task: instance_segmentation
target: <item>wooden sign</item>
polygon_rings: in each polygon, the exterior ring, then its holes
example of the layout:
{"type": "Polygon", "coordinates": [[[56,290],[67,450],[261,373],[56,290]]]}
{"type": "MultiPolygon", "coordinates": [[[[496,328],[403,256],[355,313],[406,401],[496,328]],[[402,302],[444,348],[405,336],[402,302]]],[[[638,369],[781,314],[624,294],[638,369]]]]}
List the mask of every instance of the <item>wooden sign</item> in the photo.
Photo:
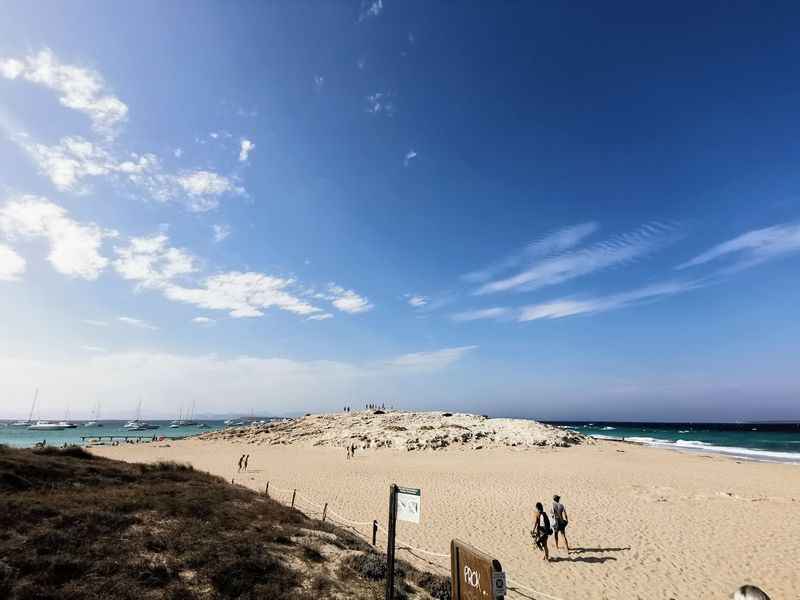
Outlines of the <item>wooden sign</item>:
{"type": "Polygon", "coordinates": [[[453,600],[497,600],[506,595],[505,582],[505,575],[499,562],[483,552],[459,540],[453,539],[451,543],[451,581],[453,596],[453,600]]]}

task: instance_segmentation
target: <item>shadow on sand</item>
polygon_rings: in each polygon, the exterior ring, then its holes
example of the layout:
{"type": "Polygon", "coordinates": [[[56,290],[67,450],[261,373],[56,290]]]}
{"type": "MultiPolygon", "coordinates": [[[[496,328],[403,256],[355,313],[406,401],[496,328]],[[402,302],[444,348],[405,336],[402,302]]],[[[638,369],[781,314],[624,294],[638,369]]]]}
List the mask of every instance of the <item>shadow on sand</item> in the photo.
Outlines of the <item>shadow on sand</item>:
{"type": "Polygon", "coordinates": [[[618,558],[611,556],[582,556],[580,555],[591,553],[597,553],[599,554],[613,552],[621,552],[630,550],[630,547],[589,548],[583,547],[575,547],[571,549],[568,557],[558,556],[551,556],[550,562],[579,562],[593,564],[603,563],[609,561],[616,561],[618,558]]]}

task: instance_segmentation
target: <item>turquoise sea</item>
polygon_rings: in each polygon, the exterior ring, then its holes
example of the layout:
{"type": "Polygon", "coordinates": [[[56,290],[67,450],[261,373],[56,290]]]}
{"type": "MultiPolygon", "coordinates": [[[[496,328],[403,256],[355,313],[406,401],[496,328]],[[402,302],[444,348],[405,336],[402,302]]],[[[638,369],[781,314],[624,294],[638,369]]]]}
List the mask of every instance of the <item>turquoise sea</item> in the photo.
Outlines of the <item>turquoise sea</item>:
{"type": "Polygon", "coordinates": [[[611,422],[574,422],[550,422],[550,424],[563,426],[600,439],[619,439],[651,446],[668,448],[690,452],[718,453],[742,459],[773,462],[800,463],[800,423],[705,423],[611,422]]]}
{"type": "Polygon", "coordinates": [[[147,422],[159,426],[158,430],[130,431],[123,427],[127,421],[98,421],[102,426],[85,427],[76,421],[77,428],[54,431],[44,431],[30,430],[25,427],[12,427],[9,422],[0,422],[0,444],[18,447],[29,447],[43,441],[48,445],[82,444],[81,436],[129,436],[133,442],[139,437],[152,440],[153,436],[169,438],[179,438],[223,428],[223,421],[197,421],[205,424],[208,428],[201,428],[197,426],[183,426],[176,428],[169,428],[171,421],[151,421],[147,422]]]}

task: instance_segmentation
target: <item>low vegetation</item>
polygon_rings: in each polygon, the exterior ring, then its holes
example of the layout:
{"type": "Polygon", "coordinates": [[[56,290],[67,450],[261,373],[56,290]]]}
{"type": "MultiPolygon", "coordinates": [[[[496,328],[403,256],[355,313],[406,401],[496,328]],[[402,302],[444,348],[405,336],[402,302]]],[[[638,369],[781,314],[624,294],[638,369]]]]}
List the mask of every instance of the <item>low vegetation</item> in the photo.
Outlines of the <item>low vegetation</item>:
{"type": "MultiPolygon", "coordinates": [[[[230,485],[219,478],[171,462],[151,465],[129,464],[96,457],[79,448],[24,450],[0,447],[0,597],[18,600],[121,599],[324,599],[382,599],[386,559],[359,538],[328,523],[322,523],[245,488],[230,485]]],[[[420,572],[399,561],[398,598],[450,599],[449,582],[442,577],[420,572]]]]}

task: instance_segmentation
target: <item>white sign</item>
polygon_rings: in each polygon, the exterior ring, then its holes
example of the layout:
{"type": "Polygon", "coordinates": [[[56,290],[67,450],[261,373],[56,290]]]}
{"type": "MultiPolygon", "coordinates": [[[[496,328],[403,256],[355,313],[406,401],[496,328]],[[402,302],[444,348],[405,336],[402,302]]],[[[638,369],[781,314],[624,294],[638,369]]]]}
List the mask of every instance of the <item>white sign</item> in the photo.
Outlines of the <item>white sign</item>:
{"type": "Polygon", "coordinates": [[[420,489],[400,487],[398,485],[396,494],[397,500],[397,519],[404,521],[416,523],[420,523],[420,515],[421,493],[420,489]]]}

